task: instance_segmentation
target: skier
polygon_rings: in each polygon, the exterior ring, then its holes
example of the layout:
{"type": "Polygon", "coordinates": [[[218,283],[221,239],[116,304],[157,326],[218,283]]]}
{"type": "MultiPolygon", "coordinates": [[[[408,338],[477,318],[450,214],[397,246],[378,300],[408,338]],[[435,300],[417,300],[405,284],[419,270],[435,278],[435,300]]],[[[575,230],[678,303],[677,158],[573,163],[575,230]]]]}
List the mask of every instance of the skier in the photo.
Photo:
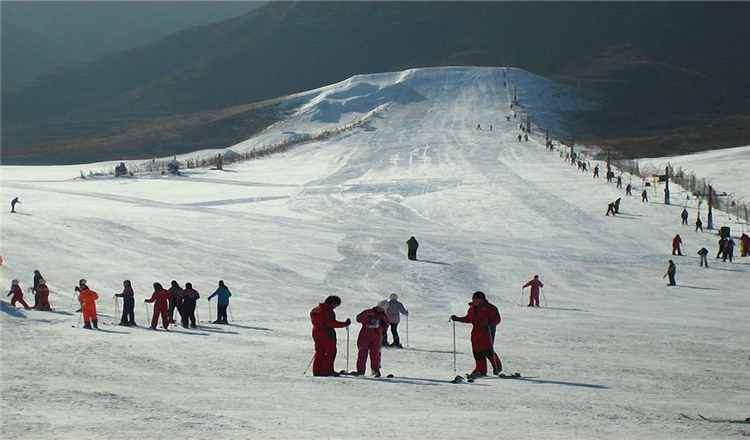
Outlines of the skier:
{"type": "Polygon", "coordinates": [[[340,376],[334,369],[334,363],[337,352],[337,342],[335,328],[340,328],[347,327],[351,324],[351,320],[347,318],[345,322],[337,321],[334,309],[341,304],[341,300],[338,296],[332,295],[310,311],[310,316],[313,327],[312,336],[314,341],[315,349],[313,368],[313,376],[340,376]]]}
{"type": "MultiPolygon", "coordinates": [[[[392,347],[403,348],[400,339],[397,329],[400,319],[401,314],[408,316],[409,314],[402,303],[398,301],[398,295],[392,292],[389,296],[389,300],[386,312],[387,317],[390,324],[390,328],[393,339],[393,342],[389,345],[392,347]]],[[[388,342],[387,331],[383,332],[382,341],[382,346],[389,346],[388,342]]]]}
{"type": "Polygon", "coordinates": [[[356,317],[356,321],[362,324],[357,341],[358,352],[357,367],[356,375],[365,375],[367,359],[369,354],[372,373],[374,377],[380,377],[381,359],[382,335],[387,329],[389,324],[386,312],[389,305],[388,301],[384,300],[378,303],[375,307],[363,311],[356,317]]]}
{"type": "Polygon", "coordinates": [[[11,203],[11,207],[12,207],[11,213],[16,213],[15,209],[15,205],[19,203],[21,203],[18,198],[19,197],[15,197],[12,201],[11,203]]]}
{"type": "Polygon", "coordinates": [[[599,178],[599,169],[598,164],[597,164],[594,169],[593,178],[599,178]]]}
{"type": "Polygon", "coordinates": [[[479,123],[476,128],[476,130],[481,130],[481,127],[479,123]]]}
{"type": "Polygon", "coordinates": [[[698,217],[695,224],[695,232],[696,232],[700,229],[702,233],[703,231],[703,226],[702,222],[699,217],[698,217]]]}
{"type": "Polygon", "coordinates": [[[629,183],[626,187],[626,196],[631,196],[632,185],[630,184],[629,183]]]}
{"type": "Polygon", "coordinates": [[[215,292],[208,297],[209,302],[214,296],[218,296],[217,319],[214,323],[221,324],[228,324],[227,317],[227,310],[229,303],[229,299],[232,295],[228,288],[225,285],[223,280],[219,280],[219,286],[215,292]]]}
{"type": "Polygon", "coordinates": [[[78,300],[81,305],[81,311],[83,315],[84,323],[84,328],[91,329],[93,324],[93,329],[98,329],[98,320],[96,306],[95,302],[98,298],[98,294],[87,286],[87,282],[84,278],[79,281],[79,295],[78,300]]]}
{"type": "Polygon", "coordinates": [[[664,276],[663,278],[668,277],[669,277],[669,282],[668,286],[675,286],[676,284],[675,278],[676,272],[676,266],[673,261],[674,260],[669,260],[669,264],[667,272],[664,276]]]}
{"type": "Polygon", "coordinates": [[[522,288],[530,287],[530,301],[527,307],[533,307],[531,306],[539,307],[539,296],[540,288],[543,287],[543,283],[539,280],[539,276],[535,275],[533,279],[526,283],[522,288]]]}
{"type": "Polygon", "coordinates": [[[521,142],[522,140],[522,136],[520,133],[518,136],[518,141],[521,142]]]}
{"type": "Polygon", "coordinates": [[[176,322],[174,318],[174,311],[176,308],[182,317],[181,302],[181,296],[184,290],[179,285],[176,280],[171,280],[171,287],[167,290],[172,296],[172,300],[170,303],[169,314],[169,318],[170,324],[175,324],[176,322]]]}
{"type": "Polygon", "coordinates": [[[677,255],[681,256],[683,255],[680,247],[682,243],[682,241],[678,233],[673,239],[672,244],[672,255],[677,255]]]}
{"type": "Polygon", "coordinates": [[[406,243],[408,247],[408,259],[413,261],[418,259],[417,258],[417,250],[419,246],[419,244],[414,236],[411,236],[409,240],[408,239],[406,243]]]}
{"type": "Polygon", "coordinates": [[[38,309],[39,305],[38,300],[39,302],[38,293],[39,281],[44,278],[43,277],[38,269],[34,271],[33,284],[32,290],[34,293],[34,306],[32,306],[32,309],[38,309]]]}
{"type": "Polygon", "coordinates": [[[724,248],[728,240],[726,237],[721,237],[719,241],[718,242],[718,253],[717,251],[716,259],[720,258],[720,257],[724,250],[724,248]]]}
{"type": "Polygon", "coordinates": [[[615,204],[615,214],[620,214],[619,209],[621,201],[621,198],[619,198],[614,202],[615,204]]]}
{"type": "Polygon", "coordinates": [[[476,364],[474,371],[469,376],[472,378],[482,377],[487,375],[487,367],[486,360],[489,360],[493,368],[493,374],[498,375],[502,370],[502,365],[500,360],[494,350],[494,341],[496,326],[502,321],[497,307],[488,302],[483,292],[477,291],[472,295],[472,301],[466,315],[458,318],[455,314],[450,317],[451,320],[466,323],[471,323],[473,326],[471,334],[472,351],[476,364]]]}
{"type": "Polygon", "coordinates": [[[722,262],[726,262],[727,258],[728,258],[730,262],[732,262],[734,246],[735,246],[735,242],[730,238],[729,237],[726,243],[725,243],[722,256],[723,258],[722,262]]]}
{"type": "Polygon", "coordinates": [[[48,311],[52,310],[49,301],[49,290],[44,279],[39,279],[37,285],[36,291],[36,295],[38,300],[38,310],[44,311],[48,311]]]}
{"type": "Polygon", "coordinates": [[[622,188],[622,179],[621,175],[617,177],[617,181],[616,188],[622,188]]]}
{"type": "Polygon", "coordinates": [[[143,300],[147,303],[154,303],[152,320],[150,329],[155,330],[157,326],[159,317],[161,316],[164,330],[168,330],[169,324],[169,319],[168,315],[170,307],[170,303],[173,301],[172,296],[167,290],[163,289],[162,285],[158,282],[153,284],[154,291],[151,298],[143,300]]]}
{"type": "Polygon", "coordinates": [[[195,314],[196,303],[200,296],[198,292],[193,287],[191,283],[186,283],[185,288],[182,294],[181,299],[182,315],[181,313],[182,320],[181,320],[183,328],[193,328],[197,328],[195,314]]]}
{"type": "Polygon", "coordinates": [[[688,225],[688,218],[689,214],[686,208],[682,211],[681,215],[682,221],[682,225],[688,225]]]}
{"type": "Polygon", "coordinates": [[[646,189],[644,189],[641,195],[642,197],[642,202],[648,202],[648,194],[646,189]]]}
{"type": "Polygon", "coordinates": [[[31,308],[27,304],[23,299],[23,292],[19,284],[19,280],[13,279],[11,283],[11,288],[7,296],[14,295],[11,299],[11,306],[15,307],[16,302],[20,302],[27,311],[31,308]]]}
{"type": "Polygon", "coordinates": [[[610,202],[612,203],[608,204],[608,208],[606,214],[607,217],[608,215],[609,217],[610,213],[614,216],[615,216],[615,208],[616,206],[614,202],[610,202]]]}
{"type": "Polygon", "coordinates": [[[119,294],[115,294],[115,297],[119,297],[123,298],[123,310],[120,325],[127,326],[136,326],[134,319],[134,292],[132,288],[131,283],[128,279],[123,282],[123,291],[119,294]]]}
{"type": "Polygon", "coordinates": [[[750,253],[750,237],[746,234],[744,232],[740,238],[740,248],[741,256],[744,257],[748,256],[750,253]]]}
{"type": "Polygon", "coordinates": [[[707,256],[709,251],[704,247],[702,247],[697,253],[700,257],[700,266],[708,268],[707,256]]]}

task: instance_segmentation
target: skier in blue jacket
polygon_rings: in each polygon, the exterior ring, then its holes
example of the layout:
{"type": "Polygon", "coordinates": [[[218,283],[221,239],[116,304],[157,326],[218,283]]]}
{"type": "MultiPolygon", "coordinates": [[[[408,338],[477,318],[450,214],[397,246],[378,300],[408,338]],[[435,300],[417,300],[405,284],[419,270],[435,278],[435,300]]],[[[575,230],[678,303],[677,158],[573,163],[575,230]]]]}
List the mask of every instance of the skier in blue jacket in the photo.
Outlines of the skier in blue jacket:
{"type": "Polygon", "coordinates": [[[225,285],[223,280],[219,280],[219,286],[215,292],[208,297],[209,302],[214,296],[218,296],[218,300],[217,319],[214,323],[221,324],[228,324],[227,317],[227,310],[229,303],[229,299],[232,295],[228,288],[225,285]]]}

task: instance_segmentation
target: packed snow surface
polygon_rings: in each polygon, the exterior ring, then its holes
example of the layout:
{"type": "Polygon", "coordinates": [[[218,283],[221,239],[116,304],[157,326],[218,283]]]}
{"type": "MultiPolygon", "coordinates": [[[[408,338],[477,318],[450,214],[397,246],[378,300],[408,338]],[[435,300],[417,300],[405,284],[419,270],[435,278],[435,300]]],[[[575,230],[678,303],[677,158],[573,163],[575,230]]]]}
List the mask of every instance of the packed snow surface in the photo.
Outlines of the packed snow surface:
{"type": "MultiPolygon", "coordinates": [[[[476,438],[539,439],[721,439],[750,435],[749,425],[688,420],[679,413],[731,419],[750,417],[749,256],[725,262],[715,259],[717,230],[693,231],[698,206],[677,187],[672,187],[673,205],[664,205],[661,186],[647,188],[651,202],[641,202],[642,180],[624,174],[623,181],[634,185],[633,196],[568,164],[556,151],[545,150],[543,135],[535,131],[528,142],[518,142],[520,119],[531,110],[534,123],[564,133],[566,112],[584,104],[563,88],[521,70],[493,68],[443,68],[361,76],[302,95],[296,115],[234,148],[239,151],[280,141],[292,134],[334,129],[359,118],[370,118],[364,127],[218,170],[185,168],[181,176],[146,173],[124,178],[79,178],[81,171],[100,170],[113,164],[43,167],[2,167],[2,286],[18,277],[25,292],[38,268],[51,287],[52,312],[17,309],[2,301],[2,428],[2,438],[138,439],[153,438],[352,439],[356,438],[445,439],[476,438]],[[395,291],[411,313],[399,326],[405,349],[383,348],[383,372],[394,378],[313,377],[306,368],[313,354],[309,311],[329,295],[341,296],[338,319],[352,318],[395,291]],[[506,371],[531,377],[523,380],[480,379],[473,383],[451,384],[450,379],[473,370],[468,324],[455,324],[455,372],[452,314],[464,315],[473,292],[479,289],[502,311],[495,345],[506,371]],[[201,294],[198,329],[147,330],[150,310],[143,303],[157,281],[168,287],[170,281],[191,282],[201,294]],[[100,331],[81,329],[73,289],[81,277],[99,294],[100,331]],[[136,291],[136,328],[117,326],[114,297],[128,278],[136,291]],[[222,279],[232,291],[230,325],[210,324],[208,297],[222,279]],[[542,308],[529,308],[521,287],[537,273],[544,284],[542,308]],[[667,287],[663,278],[669,258],[677,262],[677,287],[667,287]],[[407,261],[405,241],[413,234],[419,241],[418,261],[407,261]],[[684,238],[684,256],[671,256],[671,240],[678,233],[684,238]],[[605,216],[607,204],[621,196],[621,215],[605,216]],[[710,269],[699,268],[697,250],[708,247],[710,269]],[[19,214],[8,213],[11,198],[20,197],[19,214]],[[690,226],[679,225],[683,207],[690,211],[690,226]],[[514,87],[520,103],[510,110],[514,87]]],[[[337,369],[355,369],[358,324],[338,331],[337,369]]],[[[722,190],[747,191],[747,173],[700,161],[702,178],[729,177],[722,190]]],[[[715,210],[714,227],[730,226],[735,242],[746,226],[715,210]]],[[[749,147],[725,150],[727,163],[747,162],[749,147]]]]}

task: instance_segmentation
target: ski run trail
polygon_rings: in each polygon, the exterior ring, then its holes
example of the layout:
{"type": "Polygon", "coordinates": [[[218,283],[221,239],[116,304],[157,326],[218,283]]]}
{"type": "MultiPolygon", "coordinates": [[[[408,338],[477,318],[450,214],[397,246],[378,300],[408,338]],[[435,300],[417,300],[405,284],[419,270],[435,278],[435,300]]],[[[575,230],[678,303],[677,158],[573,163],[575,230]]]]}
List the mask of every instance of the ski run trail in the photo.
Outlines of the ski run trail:
{"type": "MultiPolygon", "coordinates": [[[[518,69],[454,67],[358,76],[290,98],[290,117],[231,149],[242,152],[364,120],[360,127],[248,161],[225,165],[224,170],[184,167],[180,176],[146,172],[123,178],[79,176],[111,169],[120,161],[70,166],[2,166],[2,287],[19,278],[27,303],[34,270],[39,269],[50,287],[51,312],[10,308],[7,296],[1,304],[2,439],[468,439],[723,439],[750,435],[748,424],[707,422],[698,417],[739,421],[750,415],[750,257],[739,257],[739,236],[749,228],[734,217],[714,209],[714,230],[694,232],[698,199],[673,183],[671,206],[663,203],[663,183],[647,187],[650,203],[641,202],[642,178],[622,173],[623,185],[634,185],[632,197],[604,179],[605,162],[593,147],[577,146],[590,165],[586,174],[544,146],[544,128],[567,140],[577,131],[565,118],[589,104],[561,85],[518,69]],[[394,291],[411,313],[399,326],[405,349],[383,348],[382,372],[394,378],[314,377],[305,369],[313,354],[309,311],[331,294],[344,300],[335,312],[342,322],[373,306],[394,291]],[[456,371],[454,365],[452,314],[465,315],[473,291],[482,290],[503,315],[494,344],[507,373],[521,372],[528,380],[481,379],[452,385],[451,378],[473,371],[469,325],[456,323],[456,371]],[[200,293],[198,329],[148,330],[150,307],[143,304],[157,281],[168,287],[171,280],[191,282],[200,293]],[[99,294],[100,331],[81,329],[73,290],[81,277],[99,294]],[[231,290],[230,325],[210,324],[208,298],[222,279],[231,290]],[[136,296],[136,328],[118,326],[114,297],[130,279],[136,296]],[[733,263],[715,259],[719,227],[729,226],[737,246],[733,263]],[[537,274],[544,284],[542,308],[529,308],[521,287],[537,274]],[[517,141],[527,111],[533,115],[534,132],[528,142],[517,141]],[[407,261],[405,241],[413,234],[419,241],[418,261],[407,261]],[[670,258],[677,264],[677,287],[667,287],[663,278],[670,258]],[[604,216],[609,202],[622,197],[621,216],[604,216]],[[671,240],[681,234],[685,256],[671,256],[671,240]],[[699,268],[698,249],[708,248],[710,269],[699,268]],[[680,213],[687,207],[690,226],[681,226],[680,213]],[[13,197],[19,197],[18,214],[8,213],[13,197]],[[591,177],[596,163],[602,168],[600,180],[591,177]],[[515,92],[519,103],[509,109],[515,92]]],[[[659,165],[684,163],[737,199],[750,200],[750,146],[696,155],[647,159],[659,165]]],[[[357,323],[338,331],[337,370],[355,370],[357,323]]],[[[228,152],[206,150],[176,157],[182,162],[228,152]]],[[[699,215],[707,226],[705,203],[699,215]]]]}

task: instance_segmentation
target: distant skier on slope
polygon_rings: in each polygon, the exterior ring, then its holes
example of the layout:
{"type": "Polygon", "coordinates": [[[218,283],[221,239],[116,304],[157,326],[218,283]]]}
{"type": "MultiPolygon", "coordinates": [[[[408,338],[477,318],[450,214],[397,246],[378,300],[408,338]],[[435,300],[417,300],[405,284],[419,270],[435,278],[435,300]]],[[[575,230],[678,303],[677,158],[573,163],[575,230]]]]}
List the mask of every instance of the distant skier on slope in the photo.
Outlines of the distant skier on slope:
{"type": "Polygon", "coordinates": [[[498,375],[502,370],[502,364],[494,349],[494,341],[496,330],[496,326],[502,321],[497,307],[487,301],[484,292],[478,291],[472,295],[472,301],[466,315],[462,317],[451,315],[450,320],[455,321],[472,324],[471,339],[473,355],[476,363],[475,369],[470,375],[471,379],[487,375],[487,360],[489,360],[493,368],[493,374],[498,375]]]}
{"type": "Polygon", "coordinates": [[[36,295],[38,300],[38,304],[37,309],[41,311],[52,311],[49,301],[49,289],[46,285],[46,281],[43,279],[39,279],[36,290],[36,295]]]}
{"type": "Polygon", "coordinates": [[[43,277],[39,270],[35,270],[33,278],[33,286],[31,289],[34,294],[34,304],[31,309],[38,309],[39,305],[39,294],[38,296],[39,281],[43,279],[43,277]]]}
{"type": "Polygon", "coordinates": [[[676,284],[675,278],[676,272],[676,266],[673,261],[674,260],[669,260],[669,265],[666,273],[663,278],[668,277],[669,277],[669,282],[668,286],[675,286],[676,284]]]}
{"type": "Polygon", "coordinates": [[[725,243],[722,255],[722,261],[726,263],[727,257],[731,263],[732,262],[735,243],[731,238],[728,238],[727,242],[725,243]]]}
{"type": "Polygon", "coordinates": [[[81,311],[83,315],[84,323],[84,328],[91,329],[93,324],[93,329],[98,329],[98,320],[96,306],[96,300],[99,298],[97,293],[89,288],[85,279],[81,279],[79,282],[79,295],[78,300],[81,305],[81,311]]]}
{"type": "Polygon", "coordinates": [[[154,291],[151,298],[143,300],[147,303],[154,303],[153,310],[153,314],[150,329],[156,330],[158,323],[159,317],[161,317],[164,330],[168,330],[169,326],[169,317],[168,317],[171,301],[172,303],[172,295],[166,290],[165,290],[159,282],[153,284],[154,291]]]}
{"type": "Polygon", "coordinates": [[[119,294],[115,294],[115,297],[123,298],[123,310],[120,325],[127,326],[136,326],[134,318],[134,293],[130,280],[123,280],[123,291],[119,294]]]}
{"type": "Polygon", "coordinates": [[[337,341],[335,329],[349,326],[352,320],[348,319],[345,322],[337,321],[334,309],[341,304],[341,300],[339,296],[331,295],[322,303],[321,303],[310,312],[310,316],[313,327],[312,334],[315,346],[315,352],[313,366],[313,376],[338,376],[339,374],[334,369],[334,364],[337,352],[337,341]]]}
{"type": "Polygon", "coordinates": [[[418,242],[414,236],[411,236],[406,242],[408,249],[408,259],[413,261],[418,259],[417,258],[417,250],[419,246],[418,242]]]}
{"type": "Polygon", "coordinates": [[[539,280],[539,276],[535,275],[533,279],[526,283],[522,288],[530,287],[530,298],[529,302],[528,307],[533,307],[531,306],[539,307],[539,296],[540,290],[543,286],[543,283],[539,280]]]}
{"type": "Polygon", "coordinates": [[[709,252],[705,247],[702,247],[697,253],[700,257],[700,266],[708,268],[707,256],[709,252]]]}
{"type": "Polygon", "coordinates": [[[681,212],[682,225],[688,225],[688,218],[689,214],[687,208],[683,209],[682,214],[681,212]]]}
{"type": "Polygon", "coordinates": [[[182,311],[181,316],[181,323],[184,328],[197,328],[196,321],[195,312],[197,301],[200,297],[200,295],[193,287],[191,283],[186,283],[180,299],[182,311]]]}
{"type": "Polygon", "coordinates": [[[217,315],[217,320],[213,323],[220,324],[228,324],[227,315],[227,311],[229,304],[229,298],[233,295],[226,286],[223,280],[219,280],[219,286],[215,292],[208,297],[209,302],[214,296],[218,296],[217,315]]]}
{"type": "Polygon", "coordinates": [[[386,312],[389,305],[388,301],[384,300],[378,303],[375,307],[363,311],[356,317],[356,321],[362,324],[357,340],[358,354],[356,375],[365,375],[367,360],[369,355],[372,373],[374,377],[380,377],[381,359],[382,335],[387,329],[389,324],[386,312]]]}
{"type": "Polygon", "coordinates": [[[698,217],[695,224],[695,232],[696,232],[700,229],[701,232],[703,232],[703,224],[700,218],[701,217],[698,217]]]}
{"type": "Polygon", "coordinates": [[[646,189],[644,189],[641,195],[642,197],[642,202],[648,202],[648,194],[646,189]]]}
{"type": "Polygon", "coordinates": [[[18,197],[15,197],[11,202],[11,208],[12,206],[11,213],[16,213],[15,209],[15,205],[21,203],[18,197]]]}
{"type": "Polygon", "coordinates": [[[672,244],[672,255],[676,255],[681,256],[683,255],[681,249],[682,241],[678,233],[673,239],[672,244]]]}
{"type": "MultiPolygon", "coordinates": [[[[386,312],[390,326],[391,333],[394,341],[389,345],[392,347],[402,348],[402,344],[400,342],[400,338],[397,329],[400,319],[401,314],[408,316],[409,314],[402,303],[398,301],[398,295],[392,292],[389,296],[388,306],[386,312]]],[[[387,331],[384,331],[382,338],[382,345],[387,347],[388,343],[387,331]]]]}
{"type": "Polygon", "coordinates": [[[611,212],[612,216],[615,216],[615,208],[616,206],[614,202],[612,202],[608,204],[608,208],[606,214],[606,216],[609,216],[611,212]]]}

